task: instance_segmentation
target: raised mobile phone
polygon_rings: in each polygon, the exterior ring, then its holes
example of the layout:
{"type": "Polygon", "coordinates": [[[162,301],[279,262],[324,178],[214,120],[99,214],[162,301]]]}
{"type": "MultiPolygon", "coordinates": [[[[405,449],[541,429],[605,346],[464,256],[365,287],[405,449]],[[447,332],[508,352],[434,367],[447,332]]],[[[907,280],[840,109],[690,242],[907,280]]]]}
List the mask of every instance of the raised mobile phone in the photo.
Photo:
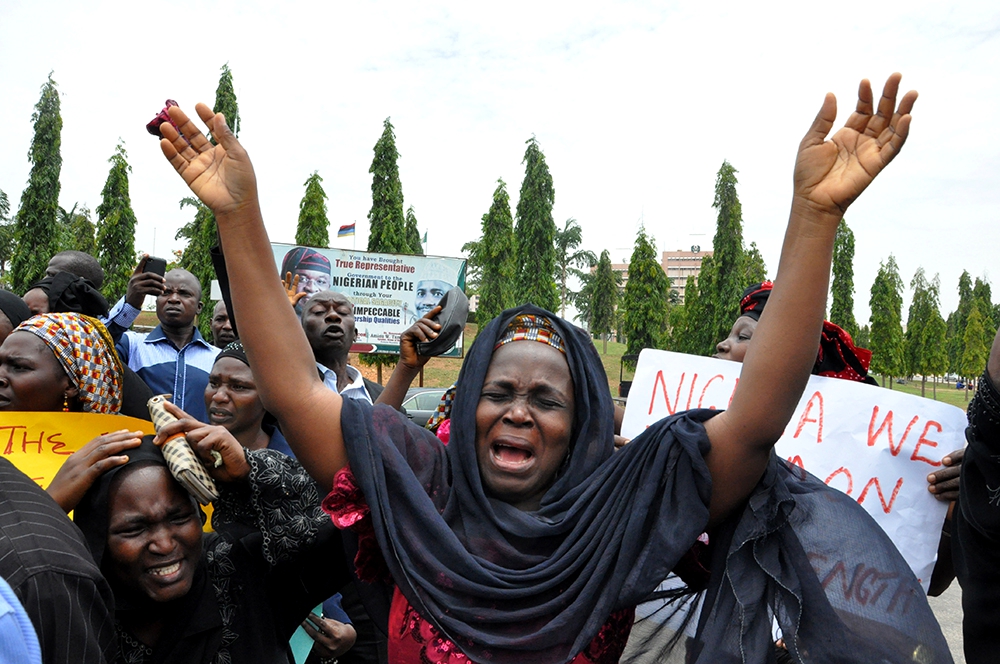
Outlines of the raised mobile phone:
{"type": "Polygon", "coordinates": [[[146,262],[144,271],[157,274],[161,277],[165,275],[166,265],[166,259],[155,257],[149,257],[146,262]]]}

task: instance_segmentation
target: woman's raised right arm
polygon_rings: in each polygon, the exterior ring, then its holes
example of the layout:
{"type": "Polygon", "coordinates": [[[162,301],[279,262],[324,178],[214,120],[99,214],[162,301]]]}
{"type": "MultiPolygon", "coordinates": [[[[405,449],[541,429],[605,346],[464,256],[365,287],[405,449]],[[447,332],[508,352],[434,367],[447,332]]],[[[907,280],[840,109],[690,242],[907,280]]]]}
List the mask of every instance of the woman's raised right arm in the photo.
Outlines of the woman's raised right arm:
{"type": "Polygon", "coordinates": [[[713,448],[706,458],[714,482],[710,516],[715,522],[742,504],[764,472],[773,446],[783,431],[799,401],[814,362],[824,315],[836,227],[848,207],[900,151],[907,137],[916,92],[907,92],[896,105],[900,74],[891,74],[876,105],[869,81],[862,80],[856,110],[838,132],[829,137],[837,115],[836,99],[829,93],[810,129],[800,144],[795,169],[792,205],[773,290],[754,334],[730,408],[705,424],[713,448]]]}
{"type": "Polygon", "coordinates": [[[341,396],[325,387],[319,378],[311,349],[280,280],[260,211],[255,175],[248,155],[227,126],[223,115],[213,113],[205,104],[198,104],[195,109],[219,144],[213,145],[178,106],[168,109],[179,133],[167,122],[162,127],[161,149],[167,159],[190,188],[214,213],[230,279],[233,307],[240,324],[240,336],[251,364],[264,407],[279,419],[282,431],[301,464],[325,488],[331,487],[334,474],[347,463],[340,420],[341,396]]]}

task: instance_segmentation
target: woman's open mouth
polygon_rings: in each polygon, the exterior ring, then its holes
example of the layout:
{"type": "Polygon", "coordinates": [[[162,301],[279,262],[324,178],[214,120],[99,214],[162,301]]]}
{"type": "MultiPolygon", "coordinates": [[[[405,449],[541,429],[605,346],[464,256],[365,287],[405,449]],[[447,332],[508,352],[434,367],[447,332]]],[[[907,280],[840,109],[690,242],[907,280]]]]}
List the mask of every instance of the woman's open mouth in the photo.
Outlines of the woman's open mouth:
{"type": "Polygon", "coordinates": [[[529,448],[518,445],[502,442],[496,442],[491,445],[491,455],[494,462],[499,468],[506,470],[519,470],[530,464],[534,458],[534,454],[529,448]]]}
{"type": "Polygon", "coordinates": [[[156,579],[157,583],[167,584],[175,582],[180,578],[183,560],[178,560],[173,562],[147,568],[147,573],[156,579]]]}

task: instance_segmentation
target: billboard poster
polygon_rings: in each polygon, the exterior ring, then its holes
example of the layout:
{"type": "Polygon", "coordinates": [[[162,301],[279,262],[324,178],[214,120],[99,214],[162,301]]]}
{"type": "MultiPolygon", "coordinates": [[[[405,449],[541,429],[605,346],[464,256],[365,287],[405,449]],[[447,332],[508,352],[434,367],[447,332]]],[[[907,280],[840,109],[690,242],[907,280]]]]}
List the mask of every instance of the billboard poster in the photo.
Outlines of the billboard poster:
{"type": "MultiPolygon", "coordinates": [[[[289,272],[299,277],[298,291],[311,295],[328,289],[344,294],[353,304],[357,336],[351,352],[398,354],[400,335],[417,320],[433,309],[446,292],[455,286],[465,289],[466,260],[455,258],[375,253],[356,250],[306,247],[272,242],[272,251],[282,279],[289,272]]],[[[462,357],[464,340],[460,338],[455,347],[442,357],[462,357]]]]}

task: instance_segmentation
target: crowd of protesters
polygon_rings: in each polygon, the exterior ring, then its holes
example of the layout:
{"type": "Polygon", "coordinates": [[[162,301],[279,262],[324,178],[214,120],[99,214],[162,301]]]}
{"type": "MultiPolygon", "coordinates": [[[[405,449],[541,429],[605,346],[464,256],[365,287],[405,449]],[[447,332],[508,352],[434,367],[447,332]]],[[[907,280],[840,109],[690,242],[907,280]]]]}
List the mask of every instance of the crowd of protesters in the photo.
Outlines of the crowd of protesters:
{"type": "MultiPolygon", "coordinates": [[[[196,107],[217,145],[176,105],[167,107],[157,128],[165,158],[218,220],[221,302],[207,302],[197,278],[181,268],[162,272],[145,256],[113,306],[100,293],[104,275],[95,258],[75,251],[52,256],[46,276],[23,294],[0,292],[0,410],[121,415],[150,420],[149,398],[168,393],[171,419],[152,437],[126,427],[100,435],[69,456],[44,491],[5,459],[0,464],[0,662],[226,663],[231,662],[508,662],[727,661],[948,662],[951,656],[921,587],[891,541],[855,501],[778,458],[773,451],[811,373],[866,382],[870,354],[824,316],[834,234],[844,211],[894,158],[906,140],[916,92],[898,97],[899,75],[891,76],[877,102],[866,80],[848,123],[831,137],[837,104],[830,94],[799,147],[790,217],[775,281],[748,287],[730,337],[719,342],[717,357],[743,363],[741,379],[727,411],[687,411],[658,422],[625,445],[600,358],[588,333],[529,302],[505,312],[482,328],[436,414],[425,427],[400,412],[406,390],[427,359],[418,349],[437,336],[443,281],[400,338],[400,359],[384,390],[349,363],[355,332],[352,302],[329,288],[329,261],[306,248],[277,268],[261,218],[252,163],[221,115],[196,107]],[[835,549],[848,569],[873,569],[897,582],[892,605],[849,602],[817,577],[810,556],[835,549]],[[218,490],[209,519],[185,484],[170,444],[183,437],[198,468],[218,490]],[[632,632],[636,605],[656,597],[685,623],[632,632]],[[158,325],[146,335],[131,330],[147,295],[155,298],[158,325]],[[212,306],[211,340],[202,337],[196,322],[204,306],[212,306]],[[665,595],[657,588],[673,572],[683,584],[665,595]]],[[[964,588],[967,661],[989,661],[1000,645],[1000,609],[992,599],[1000,583],[996,486],[1000,486],[1000,333],[970,413],[969,448],[929,479],[932,494],[957,504],[941,549],[955,559],[931,590],[939,593],[955,573],[964,588]]]]}

